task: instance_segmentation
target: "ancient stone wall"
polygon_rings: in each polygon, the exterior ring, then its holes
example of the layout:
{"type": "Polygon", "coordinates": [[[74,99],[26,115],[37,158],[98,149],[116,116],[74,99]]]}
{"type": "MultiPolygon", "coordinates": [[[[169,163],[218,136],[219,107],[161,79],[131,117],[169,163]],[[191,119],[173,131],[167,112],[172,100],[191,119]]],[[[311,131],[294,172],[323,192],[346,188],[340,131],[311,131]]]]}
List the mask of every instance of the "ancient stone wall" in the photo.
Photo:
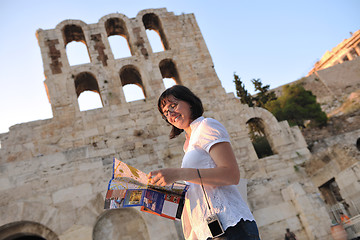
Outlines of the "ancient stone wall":
{"type": "Polygon", "coordinates": [[[55,29],[37,31],[44,67],[46,87],[54,118],[15,125],[11,127],[9,132],[0,135],[1,146],[0,153],[0,236],[11,236],[15,233],[29,233],[48,239],[113,239],[120,235],[132,239],[135,235],[141,239],[182,239],[182,233],[178,223],[149,214],[140,212],[137,208],[103,211],[104,198],[111,175],[112,159],[116,157],[145,172],[164,167],[179,167],[181,163],[183,136],[169,141],[170,126],[166,124],[157,111],[157,98],[165,88],[162,79],[173,78],[176,83],[190,87],[204,102],[205,117],[212,117],[222,122],[229,132],[242,177],[248,180],[248,203],[257,221],[263,240],[282,239],[286,228],[290,228],[305,239],[329,239],[330,225],[324,225],[329,219],[324,208],[312,204],[318,191],[297,167],[312,156],[298,127],[289,127],[288,122],[279,122],[266,110],[242,105],[233,94],[227,94],[222,87],[214,69],[210,55],[193,14],[175,15],[165,9],[146,9],[131,19],[121,14],[109,14],[100,19],[98,23],[88,24],[78,20],[66,20],[58,24],[55,29]],[[248,135],[247,124],[250,119],[257,119],[261,121],[274,155],[259,159],[248,135]],[[87,64],[70,66],[66,54],[66,44],[72,41],[80,41],[86,44],[91,61],[87,64]],[[127,39],[132,56],[126,58],[114,59],[107,37],[115,34],[123,35],[127,39]],[[102,108],[80,112],[77,98],[84,91],[95,91],[101,96],[102,108]],[[128,84],[135,84],[143,90],[145,99],[132,102],[125,102],[123,87],[128,84]],[[165,50],[153,53],[145,29],[154,29],[160,34],[165,50]],[[33,230],[25,232],[24,227],[28,221],[33,230]],[[297,200],[297,195],[301,195],[301,200],[297,200]],[[318,216],[315,222],[314,215],[318,216]]]}
{"type": "Polygon", "coordinates": [[[309,72],[307,76],[308,76],[318,71],[331,67],[335,65],[345,63],[343,62],[351,61],[359,57],[360,55],[360,30],[359,30],[354,33],[351,33],[351,37],[347,39],[345,39],[330,51],[328,51],[322,56],[320,60],[316,62],[313,69],[309,72]]]}
{"type": "MultiPolygon", "coordinates": [[[[356,90],[360,89],[360,57],[353,60],[345,62],[316,72],[309,76],[293,82],[288,84],[299,84],[303,85],[305,89],[311,91],[317,98],[317,102],[319,102],[323,110],[327,113],[331,113],[335,109],[341,106],[341,104],[345,102],[349,95],[356,90]]],[[[282,87],[284,86],[280,86],[280,87],[273,89],[277,95],[281,95],[282,87]]]]}

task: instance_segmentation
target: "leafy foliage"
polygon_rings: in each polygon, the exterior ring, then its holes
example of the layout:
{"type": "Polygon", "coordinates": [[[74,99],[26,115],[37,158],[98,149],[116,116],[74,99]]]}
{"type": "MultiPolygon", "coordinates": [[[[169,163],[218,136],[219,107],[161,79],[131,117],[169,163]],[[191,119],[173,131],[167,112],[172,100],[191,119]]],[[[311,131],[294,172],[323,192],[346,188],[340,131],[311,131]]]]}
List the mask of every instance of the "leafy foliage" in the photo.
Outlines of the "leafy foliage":
{"type": "Polygon", "coordinates": [[[279,121],[286,120],[288,121],[290,125],[297,125],[303,127],[306,120],[310,120],[310,126],[325,126],[327,122],[327,118],[326,114],[322,111],[320,105],[316,101],[316,96],[310,91],[305,90],[303,86],[299,84],[293,85],[287,85],[283,87],[283,91],[282,95],[277,100],[273,100],[266,103],[265,108],[274,114],[274,115],[279,121]]]}
{"type": "Polygon", "coordinates": [[[262,86],[262,83],[260,79],[253,79],[251,80],[254,85],[255,89],[255,91],[259,91],[253,98],[254,103],[255,101],[255,106],[265,108],[265,104],[269,101],[276,100],[277,98],[275,92],[269,91],[270,85],[268,85],[262,86]]]}
{"type": "Polygon", "coordinates": [[[255,105],[253,103],[253,99],[252,97],[247,91],[245,88],[244,84],[242,83],[241,78],[239,78],[234,72],[234,81],[236,89],[236,93],[238,97],[239,97],[242,104],[246,104],[251,107],[255,105]]]}
{"type": "Polygon", "coordinates": [[[256,153],[259,159],[264,157],[273,155],[273,153],[270,145],[266,137],[265,133],[264,126],[261,119],[259,118],[251,118],[247,123],[247,125],[249,129],[249,136],[251,140],[256,153]]]}
{"type": "MultiPolygon", "coordinates": [[[[266,109],[272,113],[279,121],[287,120],[291,126],[296,125],[304,127],[305,121],[310,120],[310,126],[317,126],[319,127],[327,125],[327,116],[321,109],[320,105],[316,101],[316,96],[310,91],[305,90],[302,85],[298,84],[292,85],[287,85],[283,87],[282,97],[277,98],[275,92],[269,91],[270,87],[269,85],[263,86],[260,79],[253,79],[250,81],[254,84],[256,95],[253,96],[249,94],[241,80],[241,78],[234,73],[234,81],[237,95],[240,99],[241,103],[246,104],[251,107],[261,107],[266,109]]],[[[258,131],[256,128],[252,130],[258,131]]]]}
{"type": "Polygon", "coordinates": [[[266,137],[267,136],[260,136],[256,135],[254,139],[253,138],[252,143],[257,154],[258,158],[262,158],[273,155],[273,153],[270,145],[266,137]]]}
{"type": "Polygon", "coordinates": [[[270,85],[268,85],[262,86],[262,83],[260,79],[253,79],[250,81],[254,84],[255,90],[259,92],[254,96],[250,94],[249,94],[241,80],[241,78],[234,73],[234,81],[236,89],[236,93],[237,95],[240,99],[241,103],[246,104],[251,107],[255,106],[256,107],[260,107],[265,108],[265,104],[269,101],[277,99],[276,98],[276,94],[273,92],[269,91],[270,85]]]}

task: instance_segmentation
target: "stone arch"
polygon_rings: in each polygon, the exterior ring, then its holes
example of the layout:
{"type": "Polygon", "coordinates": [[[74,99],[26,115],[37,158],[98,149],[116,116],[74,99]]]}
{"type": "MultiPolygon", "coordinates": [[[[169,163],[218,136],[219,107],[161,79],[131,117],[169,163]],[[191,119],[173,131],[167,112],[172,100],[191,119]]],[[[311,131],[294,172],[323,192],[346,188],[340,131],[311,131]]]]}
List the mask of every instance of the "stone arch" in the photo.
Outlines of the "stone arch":
{"type": "Polygon", "coordinates": [[[88,25],[84,22],[80,20],[68,19],[66,20],[65,20],[56,25],[55,29],[60,30],[58,31],[62,32],[62,29],[67,25],[75,25],[80,26],[83,30],[87,31],[88,29],[88,25]]]}
{"type": "Polygon", "coordinates": [[[118,35],[124,38],[127,42],[131,55],[134,55],[134,49],[133,49],[131,44],[130,43],[130,35],[128,31],[126,23],[122,18],[113,16],[115,17],[113,17],[107,18],[104,23],[105,30],[107,34],[107,37],[118,35]]]}
{"type": "Polygon", "coordinates": [[[39,223],[28,221],[17,221],[19,222],[14,222],[6,224],[0,227],[0,239],[6,240],[10,240],[25,239],[25,237],[29,237],[26,239],[41,240],[59,240],[58,236],[50,229],[43,225],[39,223]]]}
{"type": "Polygon", "coordinates": [[[247,119],[243,119],[244,121],[244,126],[250,119],[254,118],[258,118],[262,120],[263,128],[264,128],[264,132],[271,147],[272,151],[274,154],[278,154],[280,152],[281,146],[283,144],[283,139],[287,139],[285,137],[285,132],[283,128],[285,126],[281,126],[275,117],[270,112],[265,109],[257,107],[251,107],[253,108],[248,107],[248,117],[247,119]]]}
{"type": "Polygon", "coordinates": [[[145,28],[145,30],[153,30],[159,34],[162,44],[165,50],[169,50],[170,48],[161,22],[158,16],[154,13],[147,13],[142,16],[142,20],[145,28]]]}
{"type": "Polygon", "coordinates": [[[163,79],[166,78],[172,78],[178,86],[182,84],[180,78],[176,65],[173,61],[172,59],[163,59],[159,64],[160,71],[163,79]]]}
{"type": "MultiPolygon", "coordinates": [[[[84,58],[88,58],[83,62],[86,63],[91,62],[91,57],[89,53],[89,49],[84,32],[84,26],[87,30],[87,25],[81,21],[75,20],[67,20],[57,25],[57,28],[61,28],[60,30],[62,34],[64,43],[65,50],[67,49],[67,45],[73,42],[79,42],[85,45],[85,50],[81,49],[82,50],[80,53],[83,57],[84,58]]],[[[67,55],[68,61],[69,63],[69,55],[67,51],[65,51],[67,55]]]]}
{"type": "Polygon", "coordinates": [[[249,129],[249,136],[253,145],[255,151],[259,159],[260,158],[270,156],[274,154],[274,152],[271,145],[270,144],[269,139],[268,141],[269,134],[263,120],[260,118],[255,117],[248,120],[246,123],[249,129]]]}
{"type": "Polygon", "coordinates": [[[103,108],[103,103],[98,82],[96,78],[92,73],[88,72],[85,71],[78,74],[74,77],[74,80],[75,90],[77,98],[79,98],[80,94],[86,91],[91,91],[96,93],[100,96],[99,97],[103,108]]]}
{"type": "Polygon", "coordinates": [[[146,223],[139,212],[137,210],[129,208],[122,208],[120,209],[114,209],[105,211],[98,219],[94,227],[93,232],[93,240],[102,240],[125,239],[136,239],[141,240],[150,239],[150,238],[146,223]]]}
{"type": "Polygon", "coordinates": [[[133,84],[141,88],[143,92],[145,99],[146,97],[146,91],[144,85],[142,81],[141,75],[139,71],[135,66],[131,65],[127,65],[123,67],[122,67],[120,71],[120,78],[122,86],[123,87],[128,84],[133,84]]]}
{"type": "Polygon", "coordinates": [[[77,96],[78,98],[80,94],[85,91],[93,91],[99,94],[100,96],[100,91],[98,83],[96,78],[92,73],[88,72],[82,72],[78,74],[77,74],[74,79],[75,88],[77,96]]]}
{"type": "Polygon", "coordinates": [[[81,27],[81,26],[74,24],[67,24],[69,25],[65,25],[62,29],[62,32],[65,46],[69,43],[73,41],[75,41],[82,42],[86,44],[85,35],[81,27]]]}

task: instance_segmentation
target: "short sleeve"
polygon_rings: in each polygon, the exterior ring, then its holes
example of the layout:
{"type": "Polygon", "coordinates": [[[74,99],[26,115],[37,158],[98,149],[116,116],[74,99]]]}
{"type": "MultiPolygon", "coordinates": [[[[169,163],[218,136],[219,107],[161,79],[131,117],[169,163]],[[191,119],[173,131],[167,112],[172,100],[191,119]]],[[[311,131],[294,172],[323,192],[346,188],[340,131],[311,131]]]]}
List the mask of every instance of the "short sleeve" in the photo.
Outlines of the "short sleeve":
{"type": "Polygon", "coordinates": [[[199,127],[199,132],[198,145],[202,148],[207,152],[209,152],[211,147],[215,144],[217,143],[224,142],[230,142],[230,138],[228,133],[225,128],[221,123],[214,119],[209,118],[205,118],[207,119],[204,119],[199,127]]]}

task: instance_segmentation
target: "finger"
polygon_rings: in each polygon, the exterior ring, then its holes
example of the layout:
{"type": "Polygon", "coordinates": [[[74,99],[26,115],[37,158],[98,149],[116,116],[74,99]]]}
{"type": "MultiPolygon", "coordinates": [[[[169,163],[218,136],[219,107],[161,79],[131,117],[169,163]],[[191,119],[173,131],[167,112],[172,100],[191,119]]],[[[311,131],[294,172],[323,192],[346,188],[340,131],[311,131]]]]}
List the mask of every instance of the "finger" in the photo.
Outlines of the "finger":
{"type": "Polygon", "coordinates": [[[159,172],[159,170],[155,170],[150,172],[149,173],[148,175],[149,177],[150,178],[157,175],[159,172]]]}
{"type": "Polygon", "coordinates": [[[158,184],[159,180],[160,180],[158,176],[156,175],[150,179],[151,184],[158,184]]]}

